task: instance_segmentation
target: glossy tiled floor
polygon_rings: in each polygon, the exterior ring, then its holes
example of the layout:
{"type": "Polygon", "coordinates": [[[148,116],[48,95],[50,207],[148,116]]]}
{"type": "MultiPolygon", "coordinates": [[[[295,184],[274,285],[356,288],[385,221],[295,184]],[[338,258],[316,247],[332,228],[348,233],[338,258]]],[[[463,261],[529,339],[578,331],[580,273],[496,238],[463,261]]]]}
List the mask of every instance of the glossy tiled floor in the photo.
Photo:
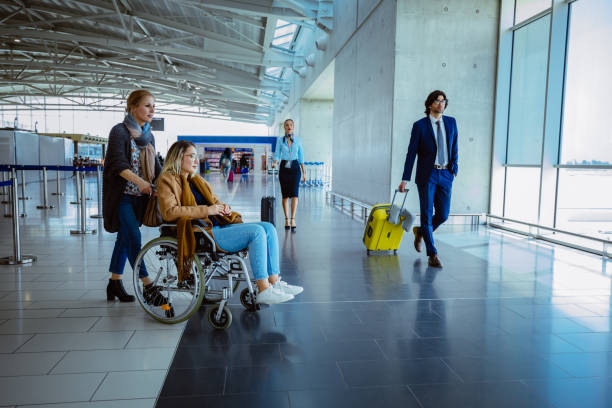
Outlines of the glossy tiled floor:
{"type": "MultiPolygon", "coordinates": [[[[56,404],[83,407],[190,407],[242,406],[255,407],[549,407],[612,407],[612,343],[610,309],[610,265],[600,258],[487,229],[445,225],[437,234],[444,270],[428,269],[425,256],[415,253],[408,235],[397,256],[366,256],[360,241],[363,225],[325,205],[322,192],[306,192],[302,196],[296,234],[279,229],[282,275],[287,281],[305,286],[305,292],[293,301],[248,314],[239,304],[231,305],[235,320],[227,332],[211,330],[203,310],[182,326],[163,326],[151,320],[135,305],[108,304],[103,296],[114,236],[107,234],[72,238],[68,232],[76,223],[75,206],[63,203],[42,218],[33,201],[28,202],[28,217],[21,219],[25,252],[39,255],[39,262],[29,267],[0,267],[0,405],[56,404]]],[[[249,182],[226,185],[213,177],[218,194],[251,221],[259,217],[259,199],[266,189],[264,177],[252,176],[249,182]]],[[[11,236],[0,238],[0,250],[9,254],[11,236]]],[[[145,232],[145,240],[156,236],[154,228],[145,232]]],[[[2,231],[9,231],[9,220],[3,219],[2,231]]]]}

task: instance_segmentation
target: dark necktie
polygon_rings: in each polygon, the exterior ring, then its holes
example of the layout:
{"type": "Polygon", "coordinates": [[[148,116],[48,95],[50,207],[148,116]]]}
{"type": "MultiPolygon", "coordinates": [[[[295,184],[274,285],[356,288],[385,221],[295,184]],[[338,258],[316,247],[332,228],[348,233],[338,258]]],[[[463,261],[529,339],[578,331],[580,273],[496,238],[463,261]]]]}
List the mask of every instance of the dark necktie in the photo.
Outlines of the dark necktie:
{"type": "Polygon", "coordinates": [[[439,119],[436,123],[437,127],[436,132],[437,147],[437,151],[438,163],[441,165],[447,164],[445,162],[445,157],[446,157],[445,153],[446,147],[445,145],[441,127],[440,120],[439,119]]]}

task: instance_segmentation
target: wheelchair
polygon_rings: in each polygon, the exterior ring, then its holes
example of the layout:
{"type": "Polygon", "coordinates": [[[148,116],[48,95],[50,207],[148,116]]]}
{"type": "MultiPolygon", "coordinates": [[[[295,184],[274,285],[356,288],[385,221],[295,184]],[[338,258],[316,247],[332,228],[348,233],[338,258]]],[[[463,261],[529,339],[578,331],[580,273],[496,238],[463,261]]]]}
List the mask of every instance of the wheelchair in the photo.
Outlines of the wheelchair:
{"type": "Polygon", "coordinates": [[[232,314],[227,304],[242,282],[247,286],[240,292],[240,302],[249,311],[254,312],[260,308],[256,302],[257,286],[254,279],[250,278],[246,262],[249,252],[245,249],[232,253],[222,251],[216,245],[214,240],[200,224],[193,222],[193,226],[196,237],[196,250],[189,277],[180,282],[178,278],[176,224],[165,223],[160,226],[160,236],[144,245],[137,257],[134,268],[133,280],[136,298],[147,313],[156,320],[168,324],[178,323],[186,320],[198,310],[202,303],[212,305],[207,310],[208,320],[212,327],[222,330],[228,328],[232,322],[232,314]],[[144,286],[139,277],[139,273],[144,264],[154,286],[159,286],[156,299],[150,299],[144,291],[144,286]]]}

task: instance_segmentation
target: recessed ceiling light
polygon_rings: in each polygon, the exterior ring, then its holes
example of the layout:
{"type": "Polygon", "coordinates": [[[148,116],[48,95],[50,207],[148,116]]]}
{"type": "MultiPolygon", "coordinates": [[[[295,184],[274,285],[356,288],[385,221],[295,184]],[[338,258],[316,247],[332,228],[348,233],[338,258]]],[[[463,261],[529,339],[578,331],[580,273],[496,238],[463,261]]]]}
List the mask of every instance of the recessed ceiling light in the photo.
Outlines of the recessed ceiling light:
{"type": "Polygon", "coordinates": [[[19,43],[22,41],[18,38],[16,38],[15,37],[14,42],[19,43]]]}

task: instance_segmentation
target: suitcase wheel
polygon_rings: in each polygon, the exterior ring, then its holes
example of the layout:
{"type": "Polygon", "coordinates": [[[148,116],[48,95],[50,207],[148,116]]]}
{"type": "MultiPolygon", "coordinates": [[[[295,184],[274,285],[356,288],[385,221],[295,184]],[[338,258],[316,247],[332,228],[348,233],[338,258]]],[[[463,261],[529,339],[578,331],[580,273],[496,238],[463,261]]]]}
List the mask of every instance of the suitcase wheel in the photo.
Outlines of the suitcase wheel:
{"type": "Polygon", "coordinates": [[[368,249],[366,250],[367,256],[370,256],[370,250],[368,249]]]}

